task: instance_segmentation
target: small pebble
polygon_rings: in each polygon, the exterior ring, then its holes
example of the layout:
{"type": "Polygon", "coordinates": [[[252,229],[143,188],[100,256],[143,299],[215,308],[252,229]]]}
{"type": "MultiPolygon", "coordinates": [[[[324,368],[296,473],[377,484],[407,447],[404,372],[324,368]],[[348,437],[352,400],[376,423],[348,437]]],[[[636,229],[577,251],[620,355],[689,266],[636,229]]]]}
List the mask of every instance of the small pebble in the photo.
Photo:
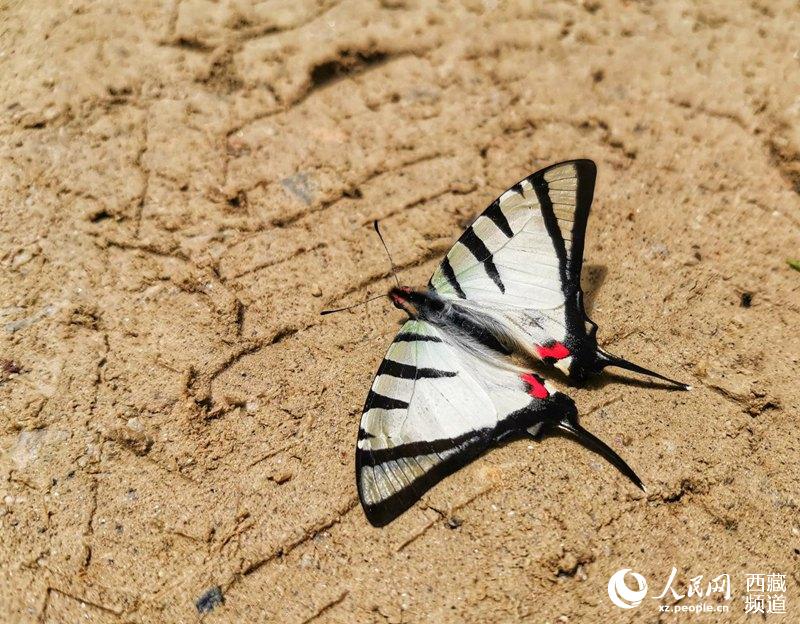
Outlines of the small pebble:
{"type": "Polygon", "coordinates": [[[224,603],[224,599],[221,588],[220,586],[214,586],[206,591],[196,602],[195,605],[198,612],[202,614],[211,612],[215,607],[224,603]]]}
{"type": "Polygon", "coordinates": [[[293,475],[291,471],[287,469],[278,469],[272,473],[269,478],[278,484],[282,484],[290,480],[293,475]]]}
{"type": "Polygon", "coordinates": [[[16,374],[20,373],[22,369],[19,364],[9,359],[0,360],[0,367],[4,373],[9,375],[16,374]]]}

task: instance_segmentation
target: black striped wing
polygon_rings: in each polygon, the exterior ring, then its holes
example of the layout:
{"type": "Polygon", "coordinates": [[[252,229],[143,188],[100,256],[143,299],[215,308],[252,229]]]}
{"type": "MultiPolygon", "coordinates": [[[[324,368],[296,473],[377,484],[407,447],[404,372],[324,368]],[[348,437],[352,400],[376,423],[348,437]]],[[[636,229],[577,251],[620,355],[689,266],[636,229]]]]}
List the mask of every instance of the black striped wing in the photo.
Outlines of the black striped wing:
{"type": "Polygon", "coordinates": [[[493,313],[520,335],[521,340],[532,345],[532,352],[547,361],[554,354],[564,357],[570,353],[566,346],[582,340],[593,326],[583,311],[580,281],[586,224],[593,196],[596,174],[595,164],[589,160],[574,160],[550,166],[527,177],[497,198],[467,229],[451,249],[430,280],[429,287],[441,295],[467,307],[477,305],[481,311],[493,313]]]}
{"type": "MultiPolygon", "coordinates": [[[[365,404],[356,448],[356,474],[360,500],[370,522],[378,527],[388,523],[418,500],[422,494],[446,476],[473,459],[485,450],[500,436],[511,431],[529,429],[533,434],[546,415],[563,414],[564,404],[553,402],[554,391],[539,378],[529,374],[524,375],[474,355],[450,342],[444,334],[427,322],[412,319],[405,324],[388,351],[378,371],[365,404]]],[[[564,395],[556,393],[561,401],[572,402],[564,395]]]]}

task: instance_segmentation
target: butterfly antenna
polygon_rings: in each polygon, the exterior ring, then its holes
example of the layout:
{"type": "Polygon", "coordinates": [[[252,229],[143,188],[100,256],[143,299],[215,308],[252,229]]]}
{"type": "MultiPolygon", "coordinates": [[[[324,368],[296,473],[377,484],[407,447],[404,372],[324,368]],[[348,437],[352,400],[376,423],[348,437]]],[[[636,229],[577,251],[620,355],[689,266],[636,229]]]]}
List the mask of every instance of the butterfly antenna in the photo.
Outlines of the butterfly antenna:
{"type": "Polygon", "coordinates": [[[687,384],[677,381],[633,363],[624,359],[605,352],[598,348],[598,363],[601,368],[612,366],[662,380],[671,384],[683,390],[690,390],[691,386],[687,384]]]}
{"type": "Polygon", "coordinates": [[[379,226],[378,220],[374,220],[373,225],[376,232],[379,237],[382,244],[387,254],[390,264],[392,273],[394,277],[398,287],[400,287],[400,283],[398,278],[393,260],[383,237],[380,231],[379,226]]]}
{"type": "Polygon", "coordinates": [[[557,429],[577,439],[579,443],[602,456],[633,482],[641,491],[646,491],[645,487],[641,480],[632,469],[614,450],[601,440],[578,424],[577,419],[573,418],[565,417],[556,424],[557,429]]]}
{"type": "Polygon", "coordinates": [[[364,301],[344,307],[336,309],[323,310],[320,314],[325,315],[348,310],[364,305],[376,299],[381,298],[387,295],[376,295],[364,301]]]}

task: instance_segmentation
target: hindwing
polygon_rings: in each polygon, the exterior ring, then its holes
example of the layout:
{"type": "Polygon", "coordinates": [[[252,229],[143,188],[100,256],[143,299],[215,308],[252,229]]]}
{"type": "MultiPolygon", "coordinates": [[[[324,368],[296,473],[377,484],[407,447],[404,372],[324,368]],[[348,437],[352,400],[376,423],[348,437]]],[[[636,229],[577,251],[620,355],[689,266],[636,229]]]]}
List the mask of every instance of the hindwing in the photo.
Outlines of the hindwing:
{"type": "Polygon", "coordinates": [[[368,519],[375,525],[386,524],[414,503],[426,491],[446,476],[473,459],[504,435],[529,430],[534,433],[546,418],[556,418],[575,408],[569,398],[555,391],[540,378],[529,373],[524,374],[499,360],[493,362],[465,350],[430,323],[411,319],[403,327],[381,363],[365,404],[358,436],[356,455],[356,470],[359,495],[368,519]]]}

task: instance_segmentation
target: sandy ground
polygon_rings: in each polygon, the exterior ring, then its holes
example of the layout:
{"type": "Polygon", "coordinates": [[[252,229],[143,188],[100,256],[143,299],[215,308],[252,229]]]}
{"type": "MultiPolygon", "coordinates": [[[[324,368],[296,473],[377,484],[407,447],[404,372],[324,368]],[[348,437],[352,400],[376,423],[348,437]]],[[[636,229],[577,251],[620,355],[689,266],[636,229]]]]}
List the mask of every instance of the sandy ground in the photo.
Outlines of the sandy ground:
{"type": "Polygon", "coordinates": [[[768,615],[765,622],[800,621],[799,276],[785,261],[800,254],[800,5],[793,1],[711,2],[384,2],[97,1],[2,0],[0,4],[0,150],[0,619],[4,622],[196,622],[198,599],[217,585],[224,600],[202,617],[208,622],[437,622],[764,621],[744,614],[745,573],[785,573],[787,616],[768,615]],[[520,441],[493,451],[436,487],[422,502],[384,530],[369,527],[358,504],[353,473],[354,444],[363,397],[402,315],[382,300],[350,313],[321,318],[318,311],[386,291],[391,283],[384,253],[369,224],[378,217],[406,283],[422,286],[463,226],[511,183],[544,165],[573,157],[592,157],[600,168],[583,275],[602,345],[695,386],[690,394],[604,380],[572,393],[588,428],[620,450],[649,486],[644,496],[599,458],[569,440],[520,441]],[[655,599],[674,565],[679,589],[696,576],[731,575],[733,595],[728,616],[659,613],[655,599]],[[654,590],[640,607],[624,612],[608,601],[609,575],[626,566],[646,576],[654,590]]]}

